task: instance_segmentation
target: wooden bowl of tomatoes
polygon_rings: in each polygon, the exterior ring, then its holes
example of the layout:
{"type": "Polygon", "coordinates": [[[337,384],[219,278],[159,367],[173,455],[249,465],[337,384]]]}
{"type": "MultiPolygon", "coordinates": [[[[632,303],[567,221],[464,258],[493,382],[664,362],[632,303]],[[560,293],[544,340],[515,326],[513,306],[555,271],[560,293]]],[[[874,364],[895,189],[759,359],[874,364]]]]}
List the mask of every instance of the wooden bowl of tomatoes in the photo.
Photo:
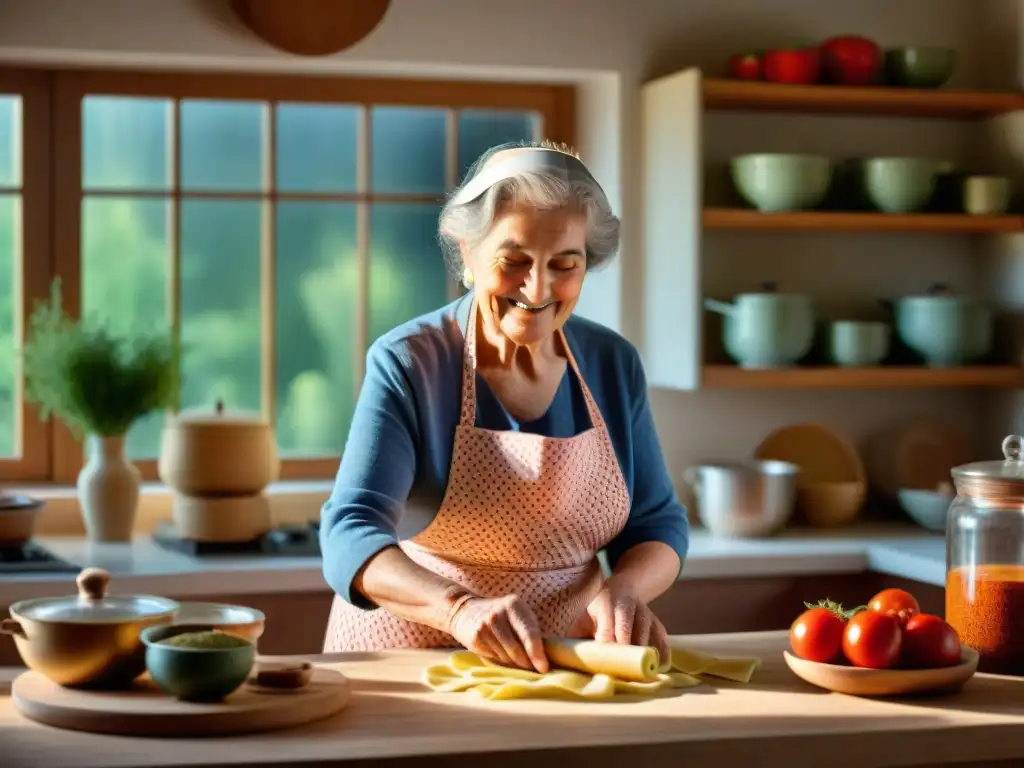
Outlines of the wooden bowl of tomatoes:
{"type": "Polygon", "coordinates": [[[921,613],[917,600],[905,590],[887,589],[875,595],[867,605],[849,610],[827,599],[815,605],[806,604],[807,610],[797,618],[790,630],[791,652],[784,652],[785,661],[794,674],[806,682],[833,692],[862,696],[892,696],[956,690],[975,674],[979,659],[978,652],[962,644],[955,630],[939,616],[921,613]]]}

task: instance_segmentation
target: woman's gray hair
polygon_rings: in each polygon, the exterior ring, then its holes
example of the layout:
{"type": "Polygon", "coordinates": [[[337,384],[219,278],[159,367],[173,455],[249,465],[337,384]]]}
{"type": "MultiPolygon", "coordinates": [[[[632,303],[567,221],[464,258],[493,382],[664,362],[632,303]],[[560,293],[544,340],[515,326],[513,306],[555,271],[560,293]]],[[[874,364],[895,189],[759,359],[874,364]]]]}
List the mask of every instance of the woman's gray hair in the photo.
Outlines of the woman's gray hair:
{"type": "Polygon", "coordinates": [[[522,148],[552,149],[576,155],[565,146],[545,141],[508,143],[491,148],[478,158],[469,169],[460,187],[450,196],[441,213],[439,223],[439,237],[448,267],[456,280],[462,280],[464,267],[460,244],[465,242],[472,250],[486,237],[500,208],[507,203],[521,203],[543,210],[554,210],[566,207],[576,208],[587,213],[587,270],[595,269],[611,261],[619,247],[620,221],[614,214],[603,190],[597,182],[591,180],[567,181],[558,176],[539,171],[523,172],[496,183],[476,199],[464,204],[454,203],[459,191],[478,174],[495,154],[509,149],[522,148]]]}

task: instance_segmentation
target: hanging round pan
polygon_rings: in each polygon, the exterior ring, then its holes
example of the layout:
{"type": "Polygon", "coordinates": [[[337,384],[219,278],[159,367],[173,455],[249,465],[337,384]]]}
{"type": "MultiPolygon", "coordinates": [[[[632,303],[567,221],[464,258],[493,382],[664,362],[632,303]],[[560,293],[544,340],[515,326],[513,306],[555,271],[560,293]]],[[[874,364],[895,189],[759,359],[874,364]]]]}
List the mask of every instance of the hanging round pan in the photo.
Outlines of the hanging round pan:
{"type": "Polygon", "coordinates": [[[38,512],[44,503],[40,500],[17,495],[11,495],[0,492],[0,549],[15,548],[20,547],[28,542],[33,536],[38,512]]]}
{"type": "Polygon", "coordinates": [[[256,0],[232,0],[232,8],[247,27],[270,45],[289,53],[306,56],[323,56],[343,51],[365,38],[378,26],[388,10],[391,0],[256,0]]]}

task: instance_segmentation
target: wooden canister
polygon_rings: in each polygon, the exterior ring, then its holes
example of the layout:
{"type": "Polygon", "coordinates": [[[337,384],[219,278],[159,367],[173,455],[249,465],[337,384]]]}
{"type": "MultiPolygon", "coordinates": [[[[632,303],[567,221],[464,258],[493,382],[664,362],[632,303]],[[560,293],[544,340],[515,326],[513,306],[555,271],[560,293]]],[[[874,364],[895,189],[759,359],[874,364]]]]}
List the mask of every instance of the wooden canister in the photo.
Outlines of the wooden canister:
{"type": "Polygon", "coordinates": [[[227,411],[219,401],[215,408],[184,411],[169,419],[163,431],[158,470],[160,479],[177,492],[189,496],[249,496],[258,494],[278,477],[280,464],[272,427],[261,415],[240,411],[227,411]]]}

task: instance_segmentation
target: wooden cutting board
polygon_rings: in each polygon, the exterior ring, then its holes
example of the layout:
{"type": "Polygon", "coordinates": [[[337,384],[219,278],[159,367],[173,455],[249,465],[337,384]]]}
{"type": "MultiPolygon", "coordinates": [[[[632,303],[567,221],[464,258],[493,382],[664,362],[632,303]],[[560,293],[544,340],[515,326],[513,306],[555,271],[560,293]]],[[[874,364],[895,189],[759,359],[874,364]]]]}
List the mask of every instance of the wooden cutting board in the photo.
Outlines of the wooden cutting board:
{"type": "Polygon", "coordinates": [[[164,737],[218,736],[267,731],[296,726],[327,718],[343,709],[351,696],[348,678],[334,670],[316,668],[309,686],[294,690],[267,689],[246,684],[221,703],[203,704],[177,701],[160,691],[148,677],[140,678],[129,691],[101,692],[63,688],[33,670],[23,673],[12,683],[11,698],[16,709],[27,718],[56,728],[118,735],[164,737]]]}

